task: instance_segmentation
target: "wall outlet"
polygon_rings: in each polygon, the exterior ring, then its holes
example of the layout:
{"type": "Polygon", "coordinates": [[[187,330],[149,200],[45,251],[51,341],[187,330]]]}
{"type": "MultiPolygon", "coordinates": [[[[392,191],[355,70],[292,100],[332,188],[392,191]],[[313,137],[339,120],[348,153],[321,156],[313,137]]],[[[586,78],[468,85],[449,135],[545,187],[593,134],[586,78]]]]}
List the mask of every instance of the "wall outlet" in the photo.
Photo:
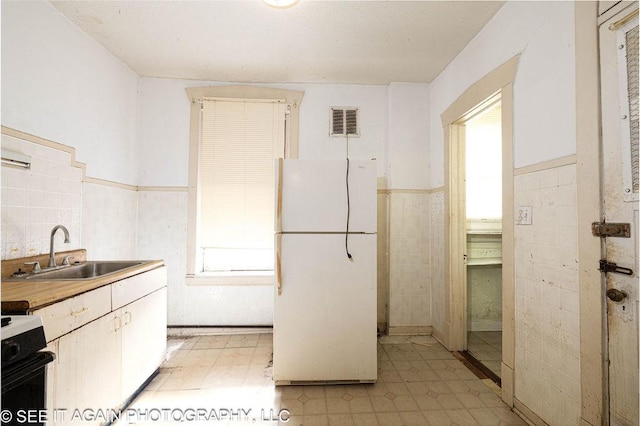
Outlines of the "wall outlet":
{"type": "Polygon", "coordinates": [[[517,225],[532,225],[532,207],[528,206],[523,207],[516,207],[515,216],[515,221],[517,225]]]}

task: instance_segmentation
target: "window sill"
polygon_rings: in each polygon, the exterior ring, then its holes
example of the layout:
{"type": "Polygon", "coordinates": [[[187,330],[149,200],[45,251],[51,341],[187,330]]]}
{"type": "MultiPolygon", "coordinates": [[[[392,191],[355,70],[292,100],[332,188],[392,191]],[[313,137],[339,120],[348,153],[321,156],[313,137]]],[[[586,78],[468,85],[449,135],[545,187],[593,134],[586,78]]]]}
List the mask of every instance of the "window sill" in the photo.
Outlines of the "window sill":
{"type": "Polygon", "coordinates": [[[258,273],[254,274],[244,272],[242,273],[203,273],[195,275],[186,275],[186,285],[189,286],[270,286],[274,284],[275,278],[273,274],[258,273]]]}

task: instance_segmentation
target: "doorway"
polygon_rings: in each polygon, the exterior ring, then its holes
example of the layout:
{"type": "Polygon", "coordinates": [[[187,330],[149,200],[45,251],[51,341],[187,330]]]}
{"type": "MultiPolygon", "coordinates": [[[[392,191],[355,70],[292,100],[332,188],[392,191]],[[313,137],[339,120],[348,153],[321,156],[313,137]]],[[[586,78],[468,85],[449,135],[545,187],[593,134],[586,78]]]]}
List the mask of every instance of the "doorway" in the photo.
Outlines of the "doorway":
{"type": "Polygon", "coordinates": [[[502,197],[501,240],[501,331],[501,343],[500,378],[502,400],[510,406],[514,406],[515,342],[515,284],[514,218],[513,189],[514,180],[513,169],[513,88],[519,56],[515,56],[478,80],[462,93],[441,115],[444,136],[445,172],[445,307],[445,319],[441,341],[449,351],[466,351],[468,342],[467,255],[466,185],[465,140],[466,134],[464,123],[499,102],[500,106],[501,160],[496,167],[501,170],[502,197]]]}
{"type": "Polygon", "coordinates": [[[501,102],[498,95],[484,103],[476,113],[459,124],[464,125],[465,175],[466,271],[467,299],[466,352],[462,354],[473,363],[488,377],[500,384],[502,349],[502,150],[501,102]]]}

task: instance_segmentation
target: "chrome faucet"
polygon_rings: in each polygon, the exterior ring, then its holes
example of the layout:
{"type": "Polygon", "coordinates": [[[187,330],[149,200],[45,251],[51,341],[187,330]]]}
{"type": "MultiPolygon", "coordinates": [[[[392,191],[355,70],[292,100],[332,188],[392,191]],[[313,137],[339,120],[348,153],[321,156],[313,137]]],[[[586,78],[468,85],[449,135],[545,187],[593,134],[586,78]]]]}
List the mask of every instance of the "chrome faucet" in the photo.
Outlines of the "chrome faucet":
{"type": "Polygon", "coordinates": [[[54,237],[57,231],[61,228],[64,233],[65,238],[64,243],[70,243],[69,237],[69,233],[66,227],[62,225],[58,225],[53,228],[51,232],[50,243],[50,255],[48,265],[50,268],[56,266],[55,258],[54,243],[54,237]]]}

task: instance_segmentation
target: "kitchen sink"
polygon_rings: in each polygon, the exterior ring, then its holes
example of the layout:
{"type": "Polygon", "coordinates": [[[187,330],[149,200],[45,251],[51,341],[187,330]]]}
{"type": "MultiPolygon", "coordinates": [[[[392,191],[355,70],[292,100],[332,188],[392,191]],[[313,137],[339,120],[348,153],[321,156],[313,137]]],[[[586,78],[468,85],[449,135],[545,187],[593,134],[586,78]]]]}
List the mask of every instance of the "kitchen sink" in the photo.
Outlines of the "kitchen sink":
{"type": "Polygon", "coordinates": [[[146,261],[88,261],[82,263],[64,267],[48,271],[46,270],[20,278],[14,280],[73,280],[88,279],[106,275],[121,271],[125,269],[141,265],[146,261]]]}

